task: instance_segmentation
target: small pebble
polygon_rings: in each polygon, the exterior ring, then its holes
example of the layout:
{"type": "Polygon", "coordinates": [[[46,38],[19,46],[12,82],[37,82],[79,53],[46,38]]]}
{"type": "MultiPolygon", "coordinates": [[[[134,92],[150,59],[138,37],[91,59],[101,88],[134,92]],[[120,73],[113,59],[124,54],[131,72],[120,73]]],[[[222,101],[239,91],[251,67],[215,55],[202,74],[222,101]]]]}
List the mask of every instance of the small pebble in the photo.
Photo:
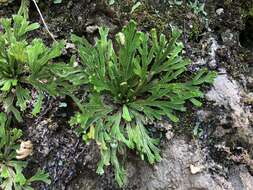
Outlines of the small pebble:
{"type": "Polygon", "coordinates": [[[216,10],[216,14],[218,15],[222,15],[220,14],[224,13],[224,9],[222,8],[220,8],[216,10]]]}
{"type": "Polygon", "coordinates": [[[86,32],[91,34],[98,30],[99,27],[96,25],[92,25],[94,26],[90,26],[86,27],[86,32]]]}

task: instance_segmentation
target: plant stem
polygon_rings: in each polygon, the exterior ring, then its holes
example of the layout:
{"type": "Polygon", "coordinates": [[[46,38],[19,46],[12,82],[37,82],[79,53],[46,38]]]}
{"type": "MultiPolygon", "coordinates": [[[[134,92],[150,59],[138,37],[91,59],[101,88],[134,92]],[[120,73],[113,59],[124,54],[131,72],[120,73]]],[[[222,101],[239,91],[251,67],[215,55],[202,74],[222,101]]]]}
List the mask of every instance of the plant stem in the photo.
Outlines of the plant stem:
{"type": "Polygon", "coordinates": [[[28,9],[30,2],[29,0],[21,0],[21,5],[18,12],[18,15],[23,15],[27,20],[28,16],[28,9]]]}
{"type": "Polygon", "coordinates": [[[56,41],[53,34],[51,33],[47,25],[41,12],[35,0],[32,0],[39,14],[45,28],[48,33],[53,40],[54,41],[56,41]]]}

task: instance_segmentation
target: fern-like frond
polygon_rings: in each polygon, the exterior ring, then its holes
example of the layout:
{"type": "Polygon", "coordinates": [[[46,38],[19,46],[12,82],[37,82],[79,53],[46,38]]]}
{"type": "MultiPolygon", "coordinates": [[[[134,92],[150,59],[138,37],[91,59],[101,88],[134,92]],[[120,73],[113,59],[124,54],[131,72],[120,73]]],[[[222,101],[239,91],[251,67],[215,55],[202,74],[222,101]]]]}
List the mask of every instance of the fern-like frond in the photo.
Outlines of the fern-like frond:
{"type": "MultiPolygon", "coordinates": [[[[28,102],[31,100],[31,90],[33,89],[37,91],[38,96],[33,112],[34,115],[39,113],[42,105],[44,93],[46,93],[52,96],[56,96],[66,94],[71,91],[70,82],[65,78],[58,75],[58,72],[55,72],[55,68],[63,66],[65,64],[52,63],[53,59],[60,56],[65,45],[64,41],[56,42],[50,47],[46,46],[41,39],[35,39],[29,43],[26,40],[26,34],[38,28],[40,26],[36,23],[30,24],[22,15],[14,15],[12,19],[1,19],[1,23],[3,27],[3,32],[0,33],[0,91],[0,102],[7,113],[13,113],[18,121],[22,121],[22,119],[20,111],[26,111],[28,102]]],[[[68,66],[74,72],[75,68],[68,66]]],[[[70,72],[70,69],[67,69],[63,72],[70,72]]],[[[62,70],[67,67],[66,66],[62,68],[62,70]]]]}
{"type": "Polygon", "coordinates": [[[188,100],[196,106],[201,106],[200,98],[204,98],[199,86],[204,83],[211,83],[215,76],[215,72],[210,72],[205,69],[201,70],[194,76],[189,81],[181,82],[180,77],[187,70],[187,66],[192,62],[182,57],[181,53],[184,47],[182,43],[178,40],[182,32],[173,27],[171,37],[169,40],[162,34],[158,36],[156,30],[152,30],[150,34],[138,31],[135,21],[130,21],[128,25],[116,36],[116,42],[113,47],[112,41],[108,37],[109,29],[102,27],[99,30],[100,38],[93,47],[87,40],[72,34],[72,40],[78,48],[79,53],[83,70],[76,75],[73,75],[77,84],[87,84],[90,95],[87,102],[83,103],[80,109],[83,110],[70,120],[72,124],[78,124],[82,127],[79,130],[83,135],[85,141],[92,139],[96,141],[100,148],[101,152],[101,160],[98,167],[98,173],[102,174],[104,167],[110,164],[115,168],[115,177],[119,185],[123,185],[125,181],[125,172],[120,163],[118,157],[123,154],[122,150],[131,149],[135,150],[140,155],[142,159],[146,159],[152,164],[160,160],[159,141],[151,137],[148,131],[145,127],[146,124],[166,117],[170,119],[174,122],[178,122],[179,118],[175,115],[177,111],[186,112],[185,104],[188,100]]]}

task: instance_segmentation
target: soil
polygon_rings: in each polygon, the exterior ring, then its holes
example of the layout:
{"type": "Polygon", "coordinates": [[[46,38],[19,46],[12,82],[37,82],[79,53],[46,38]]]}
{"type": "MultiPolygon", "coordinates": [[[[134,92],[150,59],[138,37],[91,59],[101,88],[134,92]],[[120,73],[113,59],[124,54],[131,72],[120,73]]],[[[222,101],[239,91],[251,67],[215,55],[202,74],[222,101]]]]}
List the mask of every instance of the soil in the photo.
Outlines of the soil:
{"type": "MultiPolygon", "coordinates": [[[[38,3],[51,32],[55,35],[56,39],[69,39],[71,32],[86,37],[89,41],[94,42],[98,34],[97,28],[104,25],[110,28],[110,36],[113,37],[131,18],[139,22],[139,29],[146,31],[155,28],[169,36],[171,25],[179,27],[183,31],[182,40],[185,46],[184,54],[192,60],[192,64],[189,68],[189,75],[202,67],[206,67],[219,73],[212,86],[203,87],[206,97],[203,107],[197,109],[190,106],[187,113],[179,114],[182,121],[178,124],[173,124],[173,128],[166,132],[162,145],[162,161],[154,166],[139,160],[138,156],[130,151],[125,164],[128,170],[128,182],[124,189],[133,190],[169,190],[173,189],[184,190],[192,189],[225,190],[251,190],[253,186],[253,113],[253,14],[249,14],[253,7],[253,0],[208,0],[204,1],[206,14],[201,12],[197,15],[185,0],[181,5],[172,4],[165,0],[141,0],[142,5],[131,13],[133,5],[136,3],[132,0],[121,0],[110,6],[101,0],[64,0],[59,4],[55,4],[51,1],[38,3]],[[197,173],[192,172],[191,168],[197,169],[197,173]]],[[[115,182],[112,170],[109,166],[104,175],[99,177],[96,173],[96,166],[99,159],[99,152],[95,143],[84,144],[67,122],[76,110],[69,98],[61,98],[48,98],[47,103],[38,118],[34,119],[27,115],[24,123],[19,126],[25,131],[24,139],[28,139],[33,142],[35,150],[33,156],[29,158],[29,166],[26,172],[28,176],[32,174],[40,167],[48,172],[52,181],[51,185],[35,184],[34,189],[39,190],[115,190],[120,189],[115,182]]],[[[0,8],[0,17],[9,17],[18,11],[19,1],[0,8]]],[[[49,44],[53,41],[42,27],[38,31],[33,33],[31,37],[39,37],[49,44]]],[[[29,16],[31,21],[42,23],[35,8],[31,3],[29,16]]],[[[172,123],[165,121],[157,124],[164,128],[172,123]]],[[[68,53],[61,59],[68,60],[68,53]]]]}

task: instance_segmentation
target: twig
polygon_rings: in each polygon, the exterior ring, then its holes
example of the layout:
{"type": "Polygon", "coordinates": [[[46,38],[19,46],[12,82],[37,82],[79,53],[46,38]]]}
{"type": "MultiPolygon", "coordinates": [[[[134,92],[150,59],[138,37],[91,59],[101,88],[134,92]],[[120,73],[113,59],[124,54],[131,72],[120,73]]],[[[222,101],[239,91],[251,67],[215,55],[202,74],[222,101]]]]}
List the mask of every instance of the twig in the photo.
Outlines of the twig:
{"type": "Polygon", "coordinates": [[[53,34],[51,33],[46,23],[40,10],[35,0],[32,0],[39,14],[45,28],[48,33],[53,40],[56,41],[53,34]]]}

